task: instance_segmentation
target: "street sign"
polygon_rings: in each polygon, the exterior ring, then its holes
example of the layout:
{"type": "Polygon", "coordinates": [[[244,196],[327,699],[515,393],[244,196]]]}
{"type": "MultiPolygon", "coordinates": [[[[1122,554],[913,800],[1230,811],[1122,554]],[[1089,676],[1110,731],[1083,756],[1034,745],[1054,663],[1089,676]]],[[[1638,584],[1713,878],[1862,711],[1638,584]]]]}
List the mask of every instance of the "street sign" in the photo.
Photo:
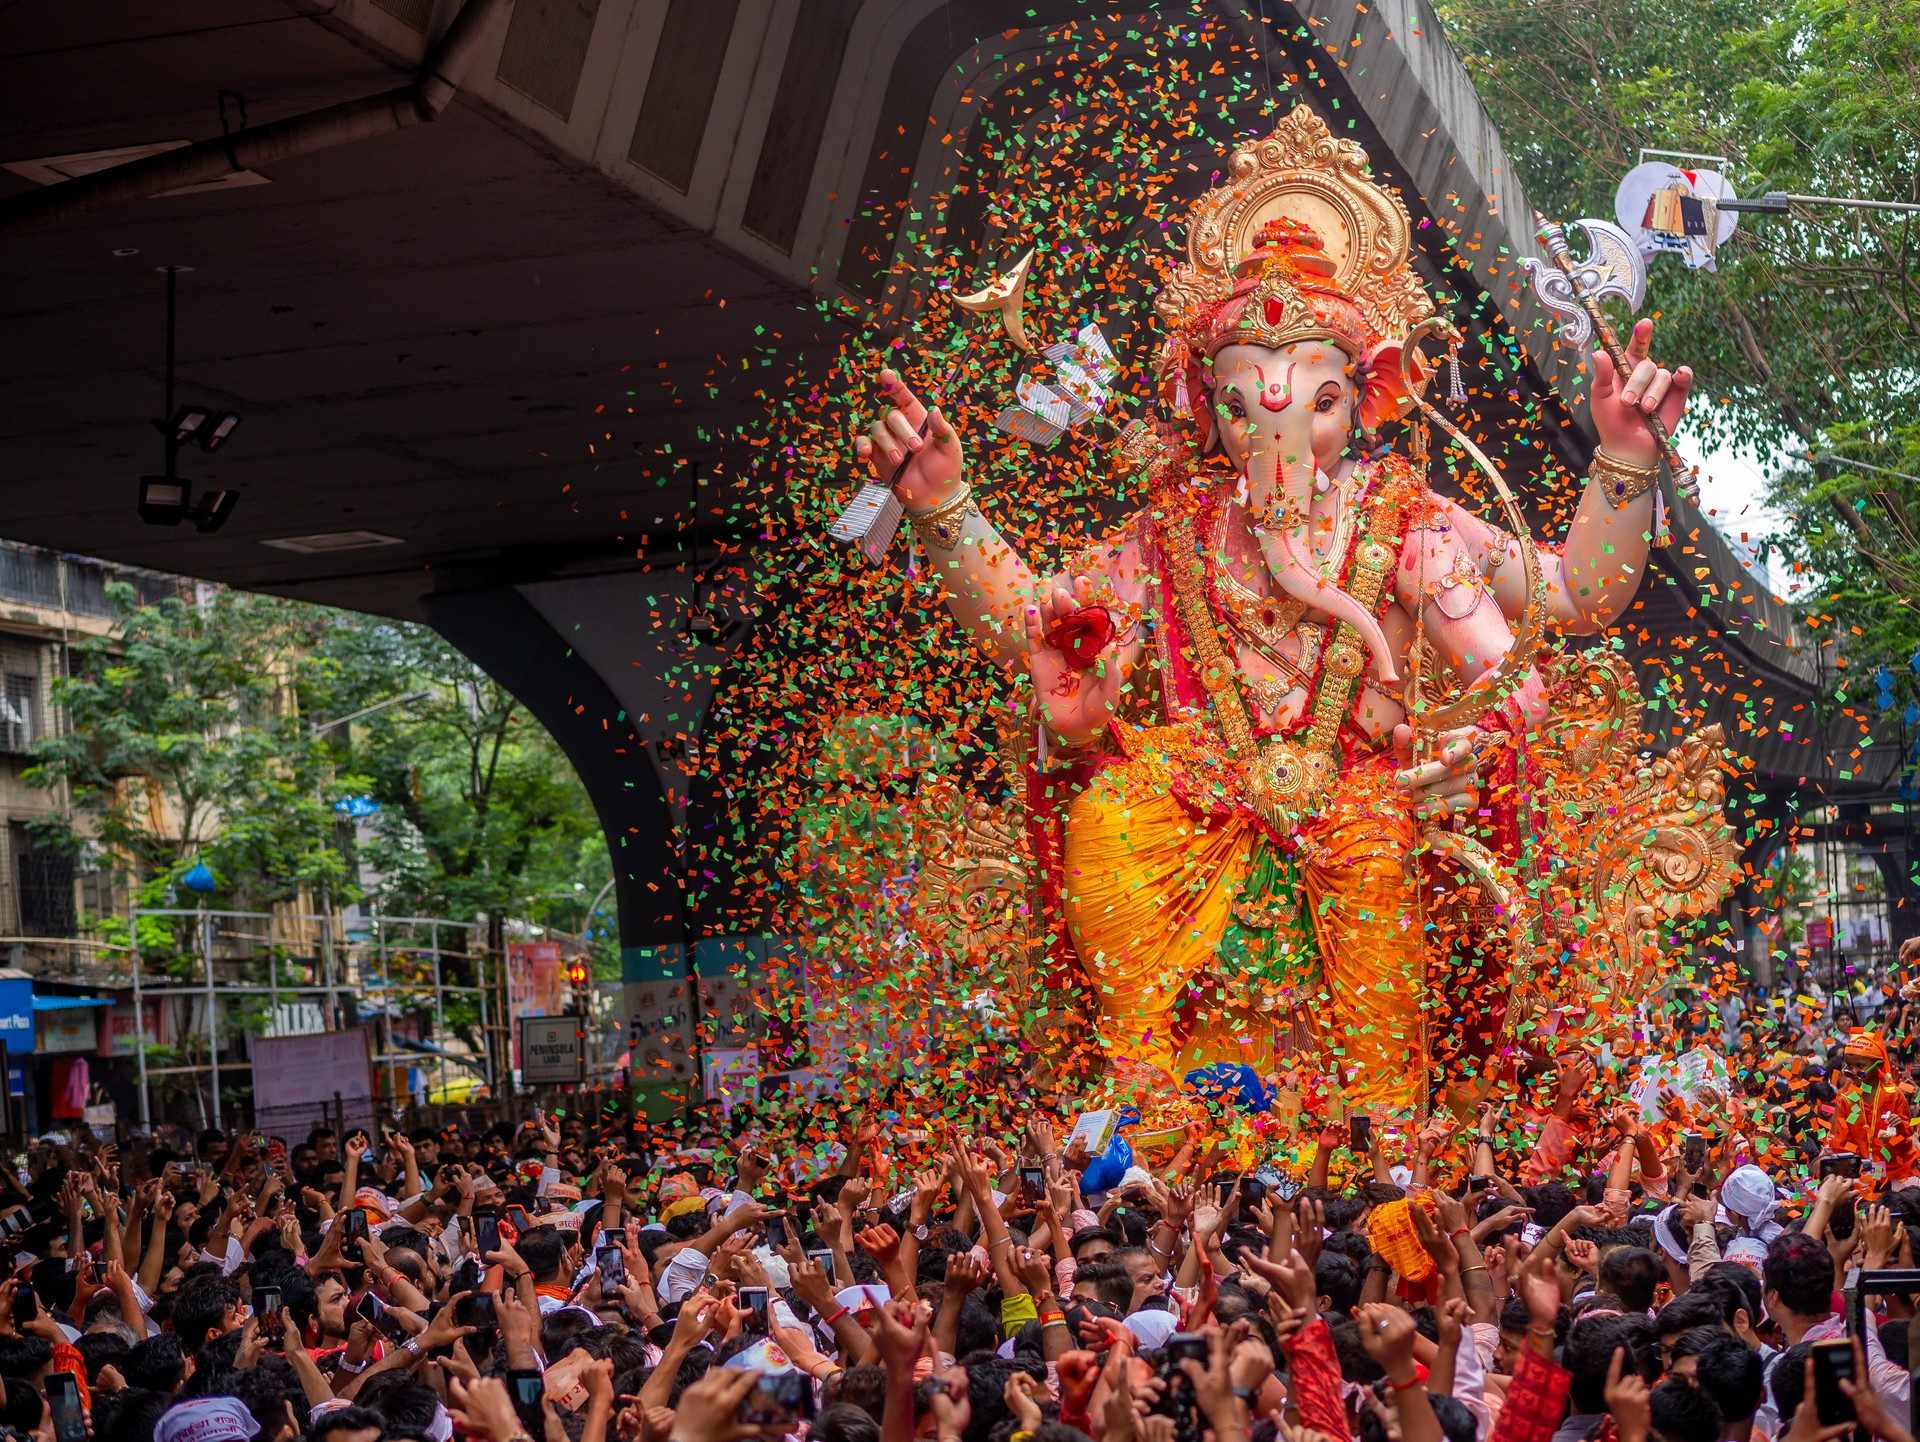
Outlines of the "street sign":
{"type": "Polygon", "coordinates": [[[543,1017],[528,1016],[520,1018],[521,1080],[527,1084],[579,1083],[585,1081],[585,1018],[573,1015],[543,1017]]]}

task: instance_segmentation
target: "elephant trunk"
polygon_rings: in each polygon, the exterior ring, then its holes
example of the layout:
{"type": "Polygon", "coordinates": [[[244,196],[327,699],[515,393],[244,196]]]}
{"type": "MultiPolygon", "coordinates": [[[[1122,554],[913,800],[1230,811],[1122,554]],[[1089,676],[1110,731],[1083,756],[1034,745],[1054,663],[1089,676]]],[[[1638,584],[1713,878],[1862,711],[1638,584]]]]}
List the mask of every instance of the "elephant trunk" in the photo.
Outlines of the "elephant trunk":
{"type": "Polygon", "coordinates": [[[1275,581],[1288,596],[1317,608],[1350,625],[1358,632],[1370,652],[1374,674],[1382,686],[1398,686],[1400,679],[1393,664],[1389,643],[1375,615],[1359,601],[1321,575],[1315,567],[1300,557],[1293,544],[1293,527],[1277,527],[1280,556],[1278,567],[1269,562],[1275,581]]]}

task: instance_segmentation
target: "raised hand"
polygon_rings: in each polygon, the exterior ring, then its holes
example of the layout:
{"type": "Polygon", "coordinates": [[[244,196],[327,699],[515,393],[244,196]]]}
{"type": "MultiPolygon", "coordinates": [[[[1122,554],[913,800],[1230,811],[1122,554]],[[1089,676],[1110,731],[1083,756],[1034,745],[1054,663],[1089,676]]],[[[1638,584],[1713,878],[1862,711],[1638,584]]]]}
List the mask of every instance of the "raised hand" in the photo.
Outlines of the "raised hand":
{"type": "Polygon", "coordinates": [[[945,1276],[946,1295],[963,1297],[967,1293],[978,1290],[984,1286],[990,1274],[989,1264],[967,1252],[955,1252],[948,1254],[945,1276]]]}
{"type": "Polygon", "coordinates": [[[930,411],[894,370],[884,368],[879,375],[880,388],[889,408],[855,442],[855,455],[868,465],[876,481],[891,482],[908,511],[926,511],[954,497],[965,472],[964,456],[958,436],[937,408],[930,411]]]}
{"type": "Polygon", "coordinates": [[[1604,1393],[1607,1410],[1615,1420],[1621,1442],[1646,1442],[1651,1428],[1650,1390],[1644,1379],[1636,1372],[1625,1370],[1626,1350],[1616,1347],[1610,1361],[1604,1393]]]}
{"type": "Polygon", "coordinates": [[[1356,1309],[1362,1343],[1366,1351],[1383,1369],[1391,1381],[1400,1382],[1413,1377],[1413,1344],[1416,1333],[1412,1315],[1396,1305],[1369,1302],[1356,1309]]]}
{"type": "Polygon", "coordinates": [[[898,1257],[901,1241],[899,1233],[889,1225],[883,1223],[864,1229],[855,1234],[854,1241],[864,1251],[873,1257],[884,1269],[893,1263],[898,1257]]]}
{"type": "Polygon", "coordinates": [[[1693,381],[1693,372],[1686,366],[1670,372],[1649,358],[1653,326],[1651,319],[1638,320],[1624,348],[1632,369],[1623,383],[1605,350],[1594,353],[1594,380],[1590,401],[1592,419],[1602,447],[1615,458],[1634,465],[1653,465],[1661,452],[1646,424],[1644,417],[1657,414],[1670,436],[1682,417],[1693,381]]]}

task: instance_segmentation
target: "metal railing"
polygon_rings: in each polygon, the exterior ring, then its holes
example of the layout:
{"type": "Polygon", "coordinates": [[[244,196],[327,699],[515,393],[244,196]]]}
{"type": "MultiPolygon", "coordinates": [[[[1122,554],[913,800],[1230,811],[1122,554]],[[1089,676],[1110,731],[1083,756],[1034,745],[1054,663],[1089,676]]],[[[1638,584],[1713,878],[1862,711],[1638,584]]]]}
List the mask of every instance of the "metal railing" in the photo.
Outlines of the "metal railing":
{"type": "Polygon", "coordinates": [[[129,956],[141,1127],[152,1127],[152,1081],[175,1076],[209,1080],[211,1126],[223,1126],[222,1073],[251,1072],[251,1060],[222,1060],[222,1051],[239,1031],[222,1028],[222,1011],[264,1002],[274,1023],[264,1035],[299,1034],[278,1029],[283,1005],[317,1000],[324,1031],[347,1025],[348,1011],[377,1025],[371,1064],[387,1072],[387,1104],[397,1107],[406,1100],[402,1071],[431,1063],[443,1097],[453,1071],[482,1074],[491,1095],[498,1095],[491,1050],[483,1041],[492,1034],[499,962],[482,949],[470,949],[471,925],[440,918],[370,916],[350,930],[340,913],[253,912],[130,907],[129,916],[136,945],[129,956]],[[161,1067],[149,1066],[146,1002],[169,997],[205,1003],[205,1062],[161,1067]],[[482,1048],[467,1058],[446,1051],[446,1006],[452,996],[477,997],[482,1048]],[[139,945],[143,922],[160,921],[185,945],[172,954],[194,965],[156,974],[139,945]],[[404,1051],[394,1036],[397,1017],[432,1012],[434,1044],[404,1051]],[[473,984],[450,983],[445,972],[448,963],[471,964],[473,984]],[[265,964],[265,983],[216,974],[255,969],[265,964]]]}
{"type": "Polygon", "coordinates": [[[106,596],[106,584],[116,580],[132,586],[141,604],[149,604],[169,596],[184,595],[187,582],[158,573],[117,566],[14,543],[0,542],[0,599],[106,619],[116,617],[119,608],[106,596]]]}

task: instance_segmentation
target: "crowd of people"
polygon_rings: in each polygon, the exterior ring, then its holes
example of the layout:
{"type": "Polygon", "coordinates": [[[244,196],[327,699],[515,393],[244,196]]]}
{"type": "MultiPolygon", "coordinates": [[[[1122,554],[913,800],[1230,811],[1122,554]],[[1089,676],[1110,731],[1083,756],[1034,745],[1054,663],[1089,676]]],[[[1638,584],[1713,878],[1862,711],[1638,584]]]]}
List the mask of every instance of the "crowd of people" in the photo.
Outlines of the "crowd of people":
{"type": "Polygon", "coordinates": [[[1853,1271],[1913,1266],[1920,1221],[1908,1078],[1875,1035],[1859,1034],[1822,1060],[1823,1095],[1736,1067],[1734,1086],[1632,1101],[1610,1058],[1575,1055],[1517,1081],[1508,1102],[1412,1130],[1350,1117],[1215,1118],[1136,1149],[1077,1123],[1075,1106],[1000,1080],[968,1097],[900,1083],[860,1098],[788,1099],[649,1124],[619,1110],[485,1130],[316,1132],[300,1140],[205,1131],[187,1148],[94,1146],[62,1135],[29,1147],[0,1216],[15,1261],[0,1289],[5,1442],[685,1442],[792,1437],[861,1442],[1831,1442],[1855,1427],[1885,1442],[1908,1442],[1910,1294],[1865,1295],[1859,1326],[1841,1296],[1853,1271]]]}

